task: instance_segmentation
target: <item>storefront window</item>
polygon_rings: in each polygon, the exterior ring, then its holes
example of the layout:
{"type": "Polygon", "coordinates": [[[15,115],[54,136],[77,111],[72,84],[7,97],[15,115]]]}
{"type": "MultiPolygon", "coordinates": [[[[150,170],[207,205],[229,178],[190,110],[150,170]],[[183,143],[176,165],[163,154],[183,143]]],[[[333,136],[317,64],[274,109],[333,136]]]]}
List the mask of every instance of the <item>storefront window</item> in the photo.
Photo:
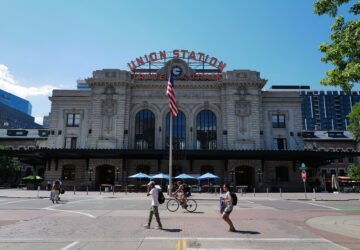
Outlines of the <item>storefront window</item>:
{"type": "Polygon", "coordinates": [[[75,166],[73,165],[67,165],[63,167],[63,180],[75,180],[75,166]]]}

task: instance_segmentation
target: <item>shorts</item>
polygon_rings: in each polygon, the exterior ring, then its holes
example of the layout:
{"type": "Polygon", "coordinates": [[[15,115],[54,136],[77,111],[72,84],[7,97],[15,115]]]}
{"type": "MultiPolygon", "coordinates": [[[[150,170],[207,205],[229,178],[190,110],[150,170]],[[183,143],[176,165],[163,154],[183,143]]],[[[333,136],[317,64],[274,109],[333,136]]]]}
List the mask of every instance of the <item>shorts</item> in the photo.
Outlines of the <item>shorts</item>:
{"type": "Polygon", "coordinates": [[[225,210],[224,208],[224,213],[226,214],[230,214],[232,211],[233,210],[233,206],[226,206],[225,210]]]}

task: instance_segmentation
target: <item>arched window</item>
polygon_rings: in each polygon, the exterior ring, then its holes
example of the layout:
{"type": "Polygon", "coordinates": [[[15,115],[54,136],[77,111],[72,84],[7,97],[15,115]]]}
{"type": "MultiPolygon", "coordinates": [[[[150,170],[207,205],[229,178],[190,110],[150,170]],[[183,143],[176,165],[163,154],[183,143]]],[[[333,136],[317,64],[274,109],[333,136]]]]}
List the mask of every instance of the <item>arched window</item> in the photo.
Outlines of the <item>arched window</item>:
{"type": "Polygon", "coordinates": [[[136,114],[135,123],[135,145],[136,149],[154,149],[155,145],[155,115],[149,110],[142,110],[136,114]]]}
{"type": "MultiPolygon", "coordinates": [[[[172,124],[173,145],[174,150],[175,149],[185,149],[186,141],[186,118],[183,112],[179,111],[177,117],[173,117],[172,124]]],[[[170,122],[170,112],[169,112],[166,117],[166,148],[169,148],[170,122]]]]}
{"type": "Polygon", "coordinates": [[[217,142],[216,127],[216,117],[214,113],[212,111],[208,110],[202,110],[197,116],[196,122],[197,136],[197,149],[216,149],[217,142]]]}
{"type": "Polygon", "coordinates": [[[75,180],[75,166],[73,165],[67,165],[63,166],[63,178],[61,179],[66,180],[75,180]]]}

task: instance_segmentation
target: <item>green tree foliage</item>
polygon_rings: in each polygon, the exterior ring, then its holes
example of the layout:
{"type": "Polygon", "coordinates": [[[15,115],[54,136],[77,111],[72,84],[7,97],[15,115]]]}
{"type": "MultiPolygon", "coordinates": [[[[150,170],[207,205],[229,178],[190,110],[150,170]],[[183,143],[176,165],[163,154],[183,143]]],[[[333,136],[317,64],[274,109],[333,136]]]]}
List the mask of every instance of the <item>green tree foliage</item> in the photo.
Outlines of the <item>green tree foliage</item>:
{"type": "Polygon", "coordinates": [[[348,176],[353,179],[356,180],[360,180],[360,165],[356,165],[352,164],[350,166],[349,164],[349,169],[348,176]]]}
{"type": "Polygon", "coordinates": [[[350,122],[349,126],[347,127],[349,131],[353,134],[355,140],[358,141],[360,140],[360,102],[353,106],[352,112],[346,116],[349,118],[350,122]]]}
{"type": "MultiPolygon", "coordinates": [[[[332,32],[330,35],[332,42],[328,43],[323,42],[318,49],[326,55],[321,58],[321,62],[330,63],[336,67],[327,71],[326,73],[326,77],[321,79],[320,83],[324,85],[335,86],[339,86],[346,92],[351,90],[355,83],[359,83],[360,77],[360,20],[356,19],[345,22],[344,17],[338,15],[337,17],[338,9],[342,4],[352,2],[351,0],[319,0],[313,3],[315,13],[319,15],[328,14],[330,17],[335,18],[334,24],[330,27],[332,32]]],[[[360,12],[360,0],[357,0],[350,8],[349,13],[354,14],[356,17],[360,12]]]]}
{"type": "MultiPolygon", "coordinates": [[[[0,155],[0,181],[2,182],[6,182],[9,178],[13,176],[19,171],[20,171],[19,165],[19,161],[18,159],[14,157],[10,157],[5,155],[0,155]]],[[[6,150],[7,148],[3,146],[0,146],[0,150],[6,150]]]]}

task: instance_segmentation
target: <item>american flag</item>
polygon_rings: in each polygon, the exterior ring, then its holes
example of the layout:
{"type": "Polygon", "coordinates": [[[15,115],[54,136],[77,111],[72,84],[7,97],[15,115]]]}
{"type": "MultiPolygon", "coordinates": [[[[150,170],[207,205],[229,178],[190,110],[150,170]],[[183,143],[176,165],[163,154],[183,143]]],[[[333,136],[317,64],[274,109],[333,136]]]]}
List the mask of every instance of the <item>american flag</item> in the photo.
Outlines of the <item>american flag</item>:
{"type": "Polygon", "coordinates": [[[176,103],[174,88],[174,84],[172,75],[171,72],[169,78],[168,83],[166,95],[169,97],[169,107],[171,114],[172,112],[173,117],[176,117],[178,113],[178,111],[176,103]]]}

